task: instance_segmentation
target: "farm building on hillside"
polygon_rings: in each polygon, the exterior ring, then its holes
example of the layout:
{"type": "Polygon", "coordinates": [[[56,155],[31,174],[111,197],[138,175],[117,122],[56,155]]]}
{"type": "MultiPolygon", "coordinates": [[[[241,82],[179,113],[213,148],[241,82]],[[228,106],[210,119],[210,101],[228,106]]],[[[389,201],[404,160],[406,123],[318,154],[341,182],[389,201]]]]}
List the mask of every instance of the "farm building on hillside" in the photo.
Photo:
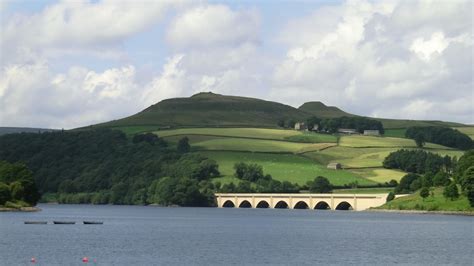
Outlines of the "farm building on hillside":
{"type": "Polygon", "coordinates": [[[364,134],[363,132],[364,135],[373,136],[380,136],[380,134],[379,130],[364,130],[364,134]]]}
{"type": "Polygon", "coordinates": [[[317,124],[315,124],[311,130],[312,131],[319,131],[319,125],[317,124]]]}
{"type": "Polygon", "coordinates": [[[340,128],[339,130],[338,128],[338,133],[347,134],[357,134],[359,133],[355,130],[357,129],[348,129],[340,128]]]}
{"type": "Polygon", "coordinates": [[[342,169],[342,165],[341,164],[336,162],[331,162],[333,163],[329,163],[327,166],[328,169],[333,169],[335,170],[342,169]]]}
{"type": "Polygon", "coordinates": [[[306,130],[307,128],[306,124],[303,122],[298,122],[296,123],[295,124],[295,130],[306,130]]]}

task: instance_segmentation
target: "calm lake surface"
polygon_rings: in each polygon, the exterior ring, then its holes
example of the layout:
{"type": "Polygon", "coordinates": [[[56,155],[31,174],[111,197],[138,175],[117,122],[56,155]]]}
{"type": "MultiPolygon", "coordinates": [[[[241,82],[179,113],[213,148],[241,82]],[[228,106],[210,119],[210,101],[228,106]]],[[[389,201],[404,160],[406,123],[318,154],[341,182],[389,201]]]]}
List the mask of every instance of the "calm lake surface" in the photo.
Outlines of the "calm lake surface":
{"type": "Polygon", "coordinates": [[[439,215],[419,215],[338,211],[258,209],[178,208],[168,208],[132,206],[52,205],[40,205],[42,212],[28,213],[0,213],[0,265],[32,265],[30,259],[35,256],[37,265],[84,265],[81,258],[88,257],[90,265],[302,265],[355,264],[359,265],[416,264],[437,265],[444,264],[473,265],[474,257],[474,217],[439,215]],[[49,225],[24,225],[25,220],[47,220],[49,225]],[[76,220],[76,225],[52,225],[53,220],[76,220]],[[102,220],[104,225],[83,225],[82,220],[102,220]]]}

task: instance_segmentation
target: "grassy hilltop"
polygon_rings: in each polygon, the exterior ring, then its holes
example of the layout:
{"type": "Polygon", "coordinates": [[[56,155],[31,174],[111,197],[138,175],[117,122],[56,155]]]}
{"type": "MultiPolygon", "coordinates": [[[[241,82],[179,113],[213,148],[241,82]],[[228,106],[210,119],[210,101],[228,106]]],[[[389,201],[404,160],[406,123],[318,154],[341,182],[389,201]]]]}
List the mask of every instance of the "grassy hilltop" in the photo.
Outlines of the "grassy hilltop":
{"type": "Polygon", "coordinates": [[[311,115],[287,105],[274,102],[251,98],[232,96],[227,96],[211,93],[200,93],[187,98],[176,98],[164,100],[136,114],[126,118],[109,122],[99,126],[112,127],[147,126],[170,127],[185,127],[208,126],[217,127],[224,126],[276,127],[277,119],[287,119],[302,120],[311,115]]]}
{"type": "MultiPolygon", "coordinates": [[[[277,128],[277,121],[284,120],[303,121],[312,116],[316,116],[320,118],[333,118],[345,116],[356,116],[356,115],[345,112],[336,107],[327,106],[320,102],[308,102],[297,108],[280,103],[253,98],[221,95],[210,93],[199,93],[187,98],[177,98],[167,99],[155,104],[136,114],[125,118],[96,125],[92,127],[100,127],[117,128],[126,132],[131,133],[163,128],[204,127],[245,127],[268,128],[277,128]]],[[[437,121],[427,121],[405,120],[385,119],[373,118],[381,121],[386,129],[397,129],[412,126],[436,125],[453,126],[464,126],[457,123],[437,121]]]]}

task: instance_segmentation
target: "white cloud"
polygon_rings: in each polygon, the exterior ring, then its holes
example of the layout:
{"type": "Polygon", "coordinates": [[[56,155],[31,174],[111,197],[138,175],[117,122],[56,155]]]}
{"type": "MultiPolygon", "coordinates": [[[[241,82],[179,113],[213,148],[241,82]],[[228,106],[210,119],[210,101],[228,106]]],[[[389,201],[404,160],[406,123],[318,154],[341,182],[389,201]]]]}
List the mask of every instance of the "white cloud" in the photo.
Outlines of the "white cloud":
{"type": "Polygon", "coordinates": [[[100,122],[125,116],[137,111],[144,106],[134,101],[135,95],[141,92],[135,81],[135,70],[133,66],[109,69],[99,73],[80,67],[71,67],[67,73],[54,74],[46,63],[40,62],[28,65],[16,65],[5,68],[1,73],[0,86],[0,125],[36,126],[40,127],[69,128],[100,122]]]}
{"type": "Polygon", "coordinates": [[[179,65],[182,60],[184,56],[183,54],[178,54],[169,59],[164,66],[161,75],[152,80],[147,86],[145,90],[144,96],[142,100],[148,105],[150,105],[164,99],[176,97],[181,95],[186,88],[185,77],[187,71],[180,69],[179,65]]]}
{"type": "Polygon", "coordinates": [[[167,38],[172,47],[181,49],[186,48],[199,48],[211,46],[234,45],[247,42],[256,42],[259,37],[259,16],[254,10],[246,10],[234,11],[224,5],[205,5],[193,8],[176,17],[171,23],[167,33],[167,38]]]}
{"type": "Polygon", "coordinates": [[[56,56],[66,53],[73,53],[82,52],[100,54],[106,53],[113,55],[118,53],[117,48],[124,39],[148,28],[161,20],[166,10],[177,4],[172,1],[122,1],[104,0],[94,3],[84,0],[69,0],[46,6],[40,13],[28,14],[17,13],[10,16],[5,24],[1,26],[0,50],[4,56],[3,63],[12,61],[19,62],[18,58],[22,58],[25,51],[39,55],[56,56]]]}
{"type": "Polygon", "coordinates": [[[404,1],[372,2],[348,1],[341,5],[322,8],[315,11],[309,16],[288,22],[278,39],[288,47],[288,54],[274,69],[271,98],[297,105],[310,99],[322,101],[332,105],[338,105],[350,111],[361,114],[386,115],[397,118],[443,119],[460,121],[474,112],[472,90],[474,86],[472,56],[473,43],[472,26],[472,4],[467,1],[404,1]],[[445,102],[458,102],[463,97],[468,99],[467,106],[462,114],[456,111],[454,105],[448,108],[445,102]]]}
{"type": "Polygon", "coordinates": [[[203,91],[212,91],[218,93],[244,95],[257,95],[264,88],[262,77],[268,68],[260,49],[260,16],[254,9],[241,9],[235,10],[223,5],[203,5],[191,8],[176,16],[171,22],[166,34],[169,46],[176,52],[167,63],[160,77],[156,79],[152,88],[156,89],[156,93],[161,95],[165,92],[173,92],[164,94],[169,96],[188,95],[203,91]],[[169,76],[169,67],[174,75],[169,76]],[[179,58],[179,64],[174,60],[179,58]]]}

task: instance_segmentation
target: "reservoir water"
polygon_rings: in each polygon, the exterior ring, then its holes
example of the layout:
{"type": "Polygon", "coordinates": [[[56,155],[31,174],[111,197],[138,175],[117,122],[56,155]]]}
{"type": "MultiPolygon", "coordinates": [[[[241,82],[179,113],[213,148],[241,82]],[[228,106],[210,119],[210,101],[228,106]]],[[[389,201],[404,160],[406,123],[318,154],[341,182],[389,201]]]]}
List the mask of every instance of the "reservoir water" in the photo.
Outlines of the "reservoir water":
{"type": "Polygon", "coordinates": [[[430,215],[334,211],[258,209],[178,208],[169,208],[134,206],[52,205],[40,205],[43,211],[31,213],[0,213],[0,265],[33,265],[30,261],[33,256],[36,260],[36,265],[84,265],[81,258],[89,257],[89,265],[349,265],[387,265],[391,264],[434,265],[446,264],[457,265],[474,265],[474,218],[464,216],[430,215]],[[26,220],[48,220],[48,225],[23,225],[26,220]],[[76,225],[52,225],[53,220],[77,221],[76,225]],[[104,225],[82,225],[83,220],[103,221],[104,225]]]}

